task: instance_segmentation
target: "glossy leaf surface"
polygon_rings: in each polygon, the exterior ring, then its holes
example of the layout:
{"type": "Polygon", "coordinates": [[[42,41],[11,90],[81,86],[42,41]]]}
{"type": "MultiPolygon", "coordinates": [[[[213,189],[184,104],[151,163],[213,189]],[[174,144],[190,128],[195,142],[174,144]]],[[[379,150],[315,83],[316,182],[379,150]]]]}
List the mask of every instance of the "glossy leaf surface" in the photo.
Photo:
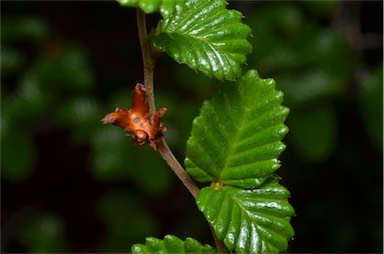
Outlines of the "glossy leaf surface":
{"type": "Polygon", "coordinates": [[[158,239],[153,237],[148,237],[145,244],[136,244],[132,246],[132,254],[141,253],[200,253],[216,253],[216,250],[212,247],[208,245],[204,245],[200,244],[197,240],[191,238],[187,238],[183,241],[177,237],[172,235],[166,235],[163,240],[158,239]]]}
{"type": "Polygon", "coordinates": [[[251,190],[245,190],[230,186],[225,186],[217,190],[211,187],[206,187],[201,190],[197,198],[196,202],[199,208],[204,214],[213,227],[218,238],[224,241],[227,248],[238,253],[277,253],[287,248],[288,244],[288,239],[292,237],[294,233],[293,229],[290,224],[290,218],[294,215],[294,211],[287,200],[290,194],[288,190],[279,184],[277,176],[273,175],[259,188],[251,190]]]}
{"type": "Polygon", "coordinates": [[[181,8],[185,5],[185,1],[175,0],[118,0],[119,3],[124,6],[131,7],[138,7],[143,10],[147,14],[159,11],[163,17],[163,18],[167,18],[174,12],[176,8],[181,8]]]}
{"type": "Polygon", "coordinates": [[[200,114],[193,123],[191,136],[187,143],[187,156],[185,163],[188,173],[196,180],[202,182],[210,182],[214,181],[247,189],[251,189],[259,186],[281,165],[277,159],[286,147],[281,141],[289,129],[283,124],[290,109],[281,106],[283,96],[282,92],[275,90],[275,81],[271,79],[261,79],[255,70],[248,72],[236,85],[228,84],[219,87],[216,95],[209,101],[203,104],[200,114]]]}
{"type": "Polygon", "coordinates": [[[212,76],[220,80],[232,80],[241,74],[240,64],[246,61],[246,54],[251,52],[251,45],[246,39],[251,31],[249,27],[241,22],[243,16],[240,12],[226,9],[226,0],[213,0],[209,1],[205,0],[193,1],[186,1],[185,7],[176,10],[170,18],[164,20],[157,29],[156,34],[150,37],[151,44],[161,51],[166,53],[178,62],[187,64],[191,69],[200,71],[209,76],[212,76]]]}

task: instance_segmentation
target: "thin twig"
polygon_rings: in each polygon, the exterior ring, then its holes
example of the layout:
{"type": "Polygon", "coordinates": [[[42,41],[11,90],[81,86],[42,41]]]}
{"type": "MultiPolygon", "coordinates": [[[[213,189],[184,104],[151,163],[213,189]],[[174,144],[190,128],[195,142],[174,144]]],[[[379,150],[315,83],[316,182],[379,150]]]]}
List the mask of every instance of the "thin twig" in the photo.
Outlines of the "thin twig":
{"type": "MultiPolygon", "coordinates": [[[[141,47],[143,60],[144,70],[144,85],[147,91],[147,99],[151,115],[154,116],[155,112],[154,94],[153,85],[153,78],[154,72],[155,62],[151,55],[150,51],[150,47],[148,41],[146,24],[145,15],[143,11],[138,8],[136,9],[137,17],[137,22],[139,38],[141,47]]],[[[170,167],[190,192],[195,199],[199,191],[199,189],[192,179],[189,176],[184,169],[177,160],[168,146],[165,141],[160,141],[157,148],[159,152],[170,167]]]]}
{"type": "Polygon", "coordinates": [[[182,182],[192,195],[195,199],[196,199],[199,189],[192,179],[189,176],[181,165],[177,160],[170,149],[165,141],[160,141],[162,142],[159,142],[157,147],[159,152],[167,163],[182,182]]]}
{"type": "Polygon", "coordinates": [[[149,106],[149,110],[152,116],[156,115],[155,114],[155,104],[154,100],[153,81],[154,70],[155,62],[151,56],[150,47],[148,41],[146,22],[145,14],[140,8],[136,8],[136,12],[138,32],[142,55],[144,71],[144,86],[147,91],[147,98],[149,106]]]}
{"type": "MultiPolygon", "coordinates": [[[[143,11],[138,8],[136,9],[137,17],[137,22],[139,38],[142,52],[143,63],[144,67],[144,85],[147,91],[147,98],[151,115],[154,116],[155,112],[154,92],[153,87],[153,78],[154,72],[155,62],[151,55],[150,47],[148,42],[145,15],[143,11]]],[[[190,177],[175,157],[165,141],[163,139],[157,143],[157,148],[160,154],[184,185],[189,191],[195,199],[199,193],[199,189],[195,183],[190,177]]],[[[211,227],[213,236],[216,246],[217,250],[221,253],[228,253],[228,252],[223,241],[219,240],[218,239],[212,228],[211,227]]]]}

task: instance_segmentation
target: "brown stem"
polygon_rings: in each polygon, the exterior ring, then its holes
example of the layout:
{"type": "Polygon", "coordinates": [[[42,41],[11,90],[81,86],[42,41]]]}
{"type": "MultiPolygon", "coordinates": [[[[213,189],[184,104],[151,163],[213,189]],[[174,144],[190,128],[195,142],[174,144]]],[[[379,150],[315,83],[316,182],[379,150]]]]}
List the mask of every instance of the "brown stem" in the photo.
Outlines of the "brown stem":
{"type": "MultiPolygon", "coordinates": [[[[147,91],[147,98],[150,112],[153,117],[155,114],[155,105],[154,101],[153,80],[155,62],[151,55],[150,51],[150,47],[148,41],[146,24],[145,13],[138,8],[136,10],[138,31],[142,54],[144,69],[144,85],[147,91]]],[[[195,199],[199,191],[199,189],[180,164],[177,160],[168,146],[165,141],[160,141],[157,148],[159,152],[168,164],[185,186],[190,192],[195,199]]]]}
{"type": "MultiPolygon", "coordinates": [[[[153,78],[155,62],[151,56],[150,47],[148,41],[146,22],[145,14],[140,8],[136,8],[136,12],[138,32],[142,55],[144,71],[144,86],[147,91],[147,98],[149,107],[149,111],[153,117],[155,114],[155,104],[154,99],[153,82],[153,78]]],[[[150,120],[153,121],[153,119],[150,120]]]]}
{"type": "Polygon", "coordinates": [[[195,199],[196,199],[199,189],[194,182],[185,171],[183,167],[181,165],[177,160],[170,149],[165,141],[160,141],[158,144],[157,148],[159,152],[163,158],[186,187],[195,199]]]}
{"type": "MultiPolygon", "coordinates": [[[[156,115],[155,114],[155,107],[153,85],[153,77],[154,73],[155,61],[151,54],[150,47],[148,41],[146,24],[145,13],[138,8],[136,10],[138,31],[142,54],[144,69],[144,85],[147,91],[147,98],[149,106],[149,110],[152,116],[156,115]]],[[[157,145],[157,149],[163,158],[189,191],[196,200],[197,194],[198,196],[199,189],[195,183],[190,177],[175,157],[165,141],[161,140],[157,145]]],[[[223,241],[217,239],[217,238],[212,228],[212,234],[214,238],[217,250],[221,253],[228,253],[228,251],[225,247],[223,241]]]]}
{"type": "Polygon", "coordinates": [[[228,249],[227,249],[223,240],[219,240],[216,236],[216,235],[212,226],[210,226],[211,231],[213,236],[216,248],[218,253],[229,253],[228,249]]]}

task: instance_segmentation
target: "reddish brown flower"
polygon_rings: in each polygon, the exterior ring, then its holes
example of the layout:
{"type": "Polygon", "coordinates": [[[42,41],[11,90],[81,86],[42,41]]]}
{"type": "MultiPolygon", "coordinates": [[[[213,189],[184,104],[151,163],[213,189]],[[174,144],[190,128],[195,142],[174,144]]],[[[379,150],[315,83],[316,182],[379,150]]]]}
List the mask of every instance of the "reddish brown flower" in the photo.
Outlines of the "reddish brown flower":
{"type": "Polygon", "coordinates": [[[157,150],[157,142],[164,139],[163,133],[167,130],[161,121],[167,109],[165,108],[158,109],[153,117],[149,111],[149,109],[146,90],[142,84],[138,83],[133,92],[133,96],[131,109],[124,109],[117,107],[114,112],[107,115],[100,121],[105,124],[111,123],[114,125],[120,126],[123,130],[131,132],[131,134],[127,134],[138,148],[144,144],[148,143],[153,149],[157,150]]]}

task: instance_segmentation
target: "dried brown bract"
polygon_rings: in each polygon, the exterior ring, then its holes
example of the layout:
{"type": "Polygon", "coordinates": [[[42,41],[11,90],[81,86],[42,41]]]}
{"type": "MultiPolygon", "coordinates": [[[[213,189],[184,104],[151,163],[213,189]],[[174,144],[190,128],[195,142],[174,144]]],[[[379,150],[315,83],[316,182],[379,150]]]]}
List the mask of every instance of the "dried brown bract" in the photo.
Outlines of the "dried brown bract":
{"type": "Polygon", "coordinates": [[[167,130],[162,122],[162,118],[167,109],[165,108],[161,108],[155,112],[153,119],[150,112],[147,97],[147,92],[142,84],[138,83],[133,92],[133,97],[131,109],[124,109],[117,107],[114,112],[107,115],[100,121],[105,124],[111,123],[114,125],[120,126],[123,130],[131,132],[131,134],[127,134],[138,148],[144,144],[147,143],[156,151],[158,142],[164,139],[163,133],[167,130]]]}

